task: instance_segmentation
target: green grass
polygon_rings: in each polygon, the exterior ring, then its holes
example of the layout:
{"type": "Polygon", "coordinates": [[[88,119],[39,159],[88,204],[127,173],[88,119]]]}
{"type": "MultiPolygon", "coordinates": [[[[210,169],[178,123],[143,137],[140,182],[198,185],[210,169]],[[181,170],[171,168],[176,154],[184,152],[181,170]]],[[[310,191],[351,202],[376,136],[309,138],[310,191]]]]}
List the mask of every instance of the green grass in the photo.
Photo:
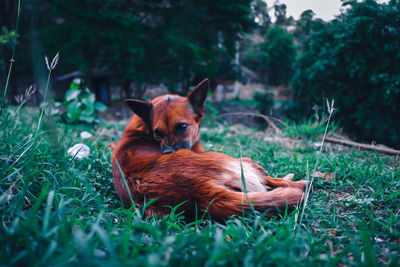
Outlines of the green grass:
{"type": "MultiPolygon", "coordinates": [[[[314,189],[305,210],[300,224],[300,210],[270,220],[259,215],[244,217],[237,216],[222,224],[205,219],[189,223],[173,210],[170,216],[145,218],[141,209],[124,209],[113,187],[110,159],[110,151],[105,148],[109,143],[118,139],[124,126],[104,122],[96,128],[83,125],[68,125],[45,119],[36,139],[34,135],[39,115],[31,109],[22,108],[18,116],[12,117],[6,108],[0,118],[0,214],[1,218],[0,235],[0,265],[120,265],[149,266],[169,265],[173,266],[188,265],[212,266],[217,265],[242,266],[267,265],[380,265],[384,264],[399,265],[400,239],[400,168],[398,159],[374,153],[327,145],[321,154],[317,170],[334,174],[333,180],[314,178],[314,189]],[[79,160],[68,157],[65,152],[70,146],[81,141],[79,135],[82,130],[87,130],[94,134],[94,138],[83,140],[92,150],[89,159],[79,160]]],[[[306,177],[315,165],[319,149],[314,143],[319,141],[308,138],[304,141],[287,137],[278,137],[247,128],[214,126],[202,133],[203,144],[211,150],[221,151],[235,157],[241,153],[253,159],[266,168],[272,176],[282,176],[288,173],[295,173],[297,179],[306,177]]],[[[295,136],[304,133],[292,126],[283,136],[295,136]]]]}

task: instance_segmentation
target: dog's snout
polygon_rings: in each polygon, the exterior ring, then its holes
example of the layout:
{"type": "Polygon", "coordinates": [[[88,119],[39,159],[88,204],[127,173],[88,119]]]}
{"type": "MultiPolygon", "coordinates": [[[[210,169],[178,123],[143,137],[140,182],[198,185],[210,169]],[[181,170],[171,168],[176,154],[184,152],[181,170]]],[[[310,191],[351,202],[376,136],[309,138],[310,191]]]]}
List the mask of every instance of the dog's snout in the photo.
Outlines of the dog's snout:
{"type": "Polygon", "coordinates": [[[169,154],[177,151],[176,150],[176,149],[172,148],[174,147],[167,146],[169,147],[163,147],[161,148],[161,152],[165,154],[169,154]]]}
{"type": "Polygon", "coordinates": [[[174,152],[177,150],[170,148],[169,148],[162,150],[162,153],[167,154],[169,154],[174,152]]]}

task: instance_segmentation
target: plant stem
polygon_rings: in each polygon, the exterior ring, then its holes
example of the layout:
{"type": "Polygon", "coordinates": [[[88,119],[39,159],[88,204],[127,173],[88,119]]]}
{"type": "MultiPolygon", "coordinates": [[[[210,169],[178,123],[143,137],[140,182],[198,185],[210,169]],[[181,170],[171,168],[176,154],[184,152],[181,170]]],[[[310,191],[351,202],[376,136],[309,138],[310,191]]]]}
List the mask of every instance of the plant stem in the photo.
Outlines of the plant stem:
{"type": "Polygon", "coordinates": [[[18,30],[20,14],[21,6],[21,0],[18,0],[17,18],[16,25],[15,36],[13,44],[12,52],[12,56],[10,60],[10,64],[6,81],[5,87],[3,92],[3,96],[2,103],[0,109],[0,117],[6,104],[6,96],[9,82],[13,65],[13,64],[15,60],[15,53],[17,40],[18,34],[18,30]]]}
{"type": "Polygon", "coordinates": [[[332,112],[330,113],[329,114],[328,119],[325,129],[322,140],[320,149],[318,154],[316,163],[314,168],[313,171],[316,170],[317,167],[319,163],[320,155],[322,152],[323,147],[324,145],[327,132],[330,122],[331,118],[333,112],[332,112]]]}
{"type": "MultiPolygon", "coordinates": [[[[47,94],[50,80],[52,69],[50,69],[48,75],[47,81],[45,89],[44,98],[42,103],[45,103],[46,101],[47,94]]],[[[41,123],[44,112],[44,108],[42,106],[41,111],[37,127],[35,136],[36,136],[40,128],[41,123]]]]}
{"type": "MultiPolygon", "coordinates": [[[[325,127],[324,134],[322,138],[322,141],[320,149],[317,155],[316,163],[313,169],[313,173],[317,168],[319,163],[320,156],[324,145],[327,132],[333,112],[333,102],[332,105],[332,110],[328,111],[329,113],[328,120],[325,127]]],[[[315,177],[312,177],[307,187],[303,202],[303,205],[299,222],[300,226],[301,224],[303,219],[305,208],[307,205],[308,200],[311,190],[314,178],[315,177]]],[[[310,176],[308,161],[307,162],[307,180],[309,180],[310,176]]],[[[295,230],[297,224],[295,224],[295,230]]]]}

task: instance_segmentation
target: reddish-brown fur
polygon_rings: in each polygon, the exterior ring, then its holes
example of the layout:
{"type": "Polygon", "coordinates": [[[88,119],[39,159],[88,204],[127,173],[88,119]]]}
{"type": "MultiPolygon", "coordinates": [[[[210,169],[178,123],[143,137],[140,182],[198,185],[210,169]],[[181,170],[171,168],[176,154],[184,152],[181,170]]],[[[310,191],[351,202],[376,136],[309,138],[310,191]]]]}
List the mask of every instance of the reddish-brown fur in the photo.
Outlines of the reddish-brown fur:
{"type": "Polygon", "coordinates": [[[181,97],[170,95],[158,97],[152,100],[150,109],[142,102],[138,104],[139,108],[130,106],[142,117],[134,115],[126,128],[120,141],[115,144],[112,159],[114,182],[117,193],[127,207],[132,204],[117,164],[119,164],[127,181],[133,200],[140,205],[157,197],[157,200],[145,209],[147,215],[157,214],[162,215],[168,214],[172,207],[185,202],[181,207],[185,212],[186,216],[193,217],[197,210],[206,211],[213,217],[217,219],[225,219],[229,216],[249,211],[251,207],[249,200],[257,211],[265,212],[269,215],[275,214],[277,208],[284,208],[287,204],[291,206],[301,201],[306,182],[302,181],[293,182],[289,179],[271,178],[263,168],[248,158],[236,159],[221,153],[204,151],[199,141],[199,129],[203,114],[204,104],[208,83],[202,83],[186,97],[181,97]],[[175,153],[164,154],[159,151],[164,141],[172,146],[176,143],[183,142],[190,145],[190,149],[178,149],[175,153]],[[189,125],[184,135],[177,135],[173,130],[176,124],[184,122],[189,125]],[[247,196],[243,191],[241,170],[242,166],[247,190],[247,196]],[[163,138],[156,139],[153,134],[156,128],[163,133],[163,138]]]}

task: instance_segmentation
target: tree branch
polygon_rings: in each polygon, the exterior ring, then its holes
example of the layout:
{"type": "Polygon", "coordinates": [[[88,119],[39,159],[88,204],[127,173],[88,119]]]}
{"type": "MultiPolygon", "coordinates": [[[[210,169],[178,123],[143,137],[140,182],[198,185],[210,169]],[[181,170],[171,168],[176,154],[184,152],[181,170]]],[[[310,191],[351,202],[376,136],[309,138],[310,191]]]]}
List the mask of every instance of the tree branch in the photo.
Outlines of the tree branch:
{"type": "MultiPolygon", "coordinates": [[[[383,153],[391,155],[400,155],[400,150],[393,149],[391,148],[373,145],[365,144],[352,141],[348,140],[344,140],[330,137],[325,137],[325,142],[329,142],[332,143],[346,146],[355,147],[366,150],[374,150],[383,153]]],[[[320,135],[316,135],[317,138],[321,140],[323,139],[320,135]]]]}
{"type": "Polygon", "coordinates": [[[223,116],[233,116],[238,115],[256,117],[263,118],[266,122],[277,134],[281,134],[282,131],[268,118],[269,117],[258,113],[251,113],[239,112],[235,112],[233,113],[229,113],[219,114],[218,116],[222,117],[223,116]]]}

